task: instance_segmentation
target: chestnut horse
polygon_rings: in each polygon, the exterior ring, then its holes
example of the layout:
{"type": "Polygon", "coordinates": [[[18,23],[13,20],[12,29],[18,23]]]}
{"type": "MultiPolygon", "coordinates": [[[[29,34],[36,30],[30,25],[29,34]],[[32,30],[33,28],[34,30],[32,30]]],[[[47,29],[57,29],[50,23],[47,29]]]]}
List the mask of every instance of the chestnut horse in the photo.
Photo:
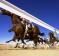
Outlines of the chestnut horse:
{"type": "MultiPolygon", "coordinates": [[[[17,38],[19,42],[20,38],[21,39],[23,44],[24,42],[25,44],[24,40],[24,36],[25,28],[24,24],[21,23],[22,19],[21,17],[17,16],[17,15],[10,12],[6,10],[1,10],[1,11],[3,15],[7,15],[11,17],[12,25],[13,23],[12,32],[13,30],[15,34],[12,40],[6,42],[15,41],[17,38]]],[[[11,30],[10,28],[9,32],[11,30]]]]}
{"type": "Polygon", "coordinates": [[[41,33],[39,29],[35,24],[34,27],[30,28],[28,26],[28,30],[26,35],[24,39],[28,39],[34,41],[35,46],[37,46],[38,41],[40,43],[39,37],[37,36],[43,36],[44,34],[45,33],[41,33]]]}
{"type": "MultiPolygon", "coordinates": [[[[45,35],[43,34],[45,33],[41,33],[37,26],[35,24],[34,27],[30,28],[28,28],[27,33],[25,35],[24,40],[34,41],[35,46],[37,46],[38,41],[40,44],[41,39],[40,41],[38,35],[41,36],[45,35]]],[[[14,28],[13,28],[8,32],[14,31],[14,28]]],[[[17,36],[14,37],[16,38],[18,36],[18,41],[19,39],[19,35],[17,35],[17,36]]],[[[9,42],[13,40],[8,40],[10,41],[6,41],[9,42]]],[[[16,30],[17,30],[17,29],[16,28],[16,30]]],[[[13,39],[14,39],[14,38],[13,37],[13,39]]]]}
{"type": "Polygon", "coordinates": [[[51,43],[53,47],[55,41],[57,41],[58,43],[59,40],[55,37],[53,32],[49,32],[50,39],[49,43],[50,41],[50,45],[51,43]]]}
{"type": "Polygon", "coordinates": [[[11,40],[7,41],[7,43],[11,41],[15,41],[17,38],[19,42],[20,38],[21,39],[23,44],[24,42],[25,44],[24,39],[28,39],[34,41],[35,46],[37,46],[37,42],[40,42],[38,35],[43,36],[44,34],[45,33],[41,33],[39,29],[35,24],[34,27],[30,28],[29,27],[27,32],[28,36],[24,34],[25,33],[25,29],[26,25],[24,26],[25,25],[21,23],[22,19],[22,18],[14,14],[9,12],[10,11],[4,10],[0,10],[3,12],[1,13],[9,16],[11,16],[11,18],[13,26],[9,31],[12,32],[10,31],[14,31],[15,35],[14,36],[11,40]],[[25,35],[25,37],[23,36],[25,35]]]}

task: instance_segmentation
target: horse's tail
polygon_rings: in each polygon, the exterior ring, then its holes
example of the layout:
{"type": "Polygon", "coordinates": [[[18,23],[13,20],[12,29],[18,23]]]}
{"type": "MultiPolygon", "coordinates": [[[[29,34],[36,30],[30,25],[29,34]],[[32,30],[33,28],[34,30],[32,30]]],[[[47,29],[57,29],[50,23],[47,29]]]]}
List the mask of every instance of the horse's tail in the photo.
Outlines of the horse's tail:
{"type": "Polygon", "coordinates": [[[5,42],[8,43],[10,43],[8,42],[13,41],[13,39],[10,40],[5,42]]]}

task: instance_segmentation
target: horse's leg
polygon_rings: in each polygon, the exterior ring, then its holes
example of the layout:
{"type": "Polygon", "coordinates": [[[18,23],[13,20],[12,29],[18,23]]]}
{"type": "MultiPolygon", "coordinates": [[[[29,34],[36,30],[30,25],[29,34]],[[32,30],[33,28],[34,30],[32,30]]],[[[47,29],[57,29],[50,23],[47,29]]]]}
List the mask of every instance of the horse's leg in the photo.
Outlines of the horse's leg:
{"type": "Polygon", "coordinates": [[[10,40],[5,42],[8,43],[10,43],[8,42],[13,41],[13,39],[10,40]]]}
{"type": "Polygon", "coordinates": [[[43,41],[40,42],[43,44],[43,41]]]}
{"type": "Polygon", "coordinates": [[[29,39],[25,42],[29,42],[31,40],[29,39]]]}
{"type": "Polygon", "coordinates": [[[22,43],[27,44],[25,43],[23,38],[21,38],[22,43]]]}
{"type": "Polygon", "coordinates": [[[34,39],[32,40],[34,40],[35,48],[37,48],[37,43],[39,39],[39,36],[38,38],[36,34],[33,34],[34,39]]]}
{"type": "Polygon", "coordinates": [[[16,47],[20,48],[19,43],[16,43],[15,49],[16,48],[18,48],[16,47]]]}
{"type": "Polygon", "coordinates": [[[8,32],[12,32],[14,27],[14,25],[12,28],[8,30],[8,32]]]}
{"type": "Polygon", "coordinates": [[[21,43],[19,43],[20,38],[16,40],[16,44],[15,48],[18,48],[16,47],[20,48],[19,44],[23,44],[21,43]]]}
{"type": "Polygon", "coordinates": [[[18,48],[16,47],[21,48],[17,45],[21,43],[19,43],[20,37],[18,40],[18,36],[14,36],[14,40],[16,43],[15,49],[16,48],[18,48]]]}
{"type": "Polygon", "coordinates": [[[18,46],[18,42],[15,47],[16,49],[18,46]]]}
{"type": "Polygon", "coordinates": [[[36,45],[34,45],[36,49],[37,47],[37,39],[34,39],[34,43],[36,45]]]}
{"type": "Polygon", "coordinates": [[[34,41],[35,46],[34,44],[35,47],[33,48],[37,48],[37,42],[34,41]]]}
{"type": "Polygon", "coordinates": [[[16,35],[14,35],[14,37],[10,40],[5,42],[8,43],[11,41],[15,41],[16,37],[16,35]]]}
{"type": "Polygon", "coordinates": [[[12,32],[13,31],[12,28],[8,30],[8,32],[12,32]]]}
{"type": "Polygon", "coordinates": [[[38,38],[38,42],[40,45],[40,40],[38,38]]]}
{"type": "MultiPolygon", "coordinates": [[[[25,44],[27,43],[25,43],[23,38],[21,38],[22,43],[25,44]]],[[[22,48],[23,50],[24,46],[24,44],[22,48]]]]}
{"type": "Polygon", "coordinates": [[[5,42],[8,43],[11,41],[15,41],[15,37],[17,36],[14,35],[13,39],[12,39],[8,41],[5,42]]]}

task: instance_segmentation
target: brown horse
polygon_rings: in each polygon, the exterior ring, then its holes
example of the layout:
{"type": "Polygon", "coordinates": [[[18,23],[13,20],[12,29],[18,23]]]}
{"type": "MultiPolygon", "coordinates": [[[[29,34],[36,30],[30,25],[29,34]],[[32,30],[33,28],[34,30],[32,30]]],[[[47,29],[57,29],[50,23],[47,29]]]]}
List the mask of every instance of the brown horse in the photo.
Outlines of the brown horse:
{"type": "Polygon", "coordinates": [[[37,46],[37,42],[41,43],[40,42],[38,35],[41,36],[45,35],[43,34],[45,33],[41,33],[39,29],[35,24],[34,27],[30,28],[28,26],[27,36],[26,34],[25,39],[28,39],[34,41],[35,46],[37,46]]]}
{"type": "Polygon", "coordinates": [[[10,11],[2,10],[2,12],[3,14],[11,16],[13,25],[16,25],[12,27],[9,31],[14,31],[15,33],[14,38],[8,41],[7,42],[7,43],[11,41],[15,41],[17,38],[19,42],[20,38],[24,44],[24,41],[22,40],[27,39],[29,39],[34,41],[34,42],[36,46],[38,41],[39,43],[39,39],[38,35],[43,36],[44,34],[45,33],[40,33],[40,31],[36,25],[33,26],[35,27],[30,28],[29,27],[27,32],[29,36],[25,37],[24,36],[25,28],[24,24],[21,23],[22,19],[18,16],[14,14],[9,12],[10,11]],[[29,38],[27,38],[27,37],[28,37],[29,38]]]}
{"type": "MultiPolygon", "coordinates": [[[[28,30],[26,34],[25,35],[24,40],[34,41],[35,46],[37,46],[38,41],[40,44],[40,41],[43,42],[40,40],[39,39],[38,35],[43,36],[44,34],[45,33],[41,33],[37,26],[35,24],[34,27],[30,28],[28,28],[28,30]]],[[[18,34],[16,37],[15,35],[15,39],[18,35],[18,41],[20,39],[18,34]]],[[[13,32],[15,28],[12,28],[10,31],[11,32],[12,30],[13,32]]],[[[12,40],[6,41],[8,42],[12,41],[14,38],[12,40]]]]}
{"type": "Polygon", "coordinates": [[[49,32],[50,40],[50,45],[51,43],[53,47],[55,41],[57,41],[59,40],[55,37],[53,32],[49,32]]]}
{"type": "MultiPolygon", "coordinates": [[[[22,25],[22,18],[18,16],[17,15],[10,12],[6,10],[1,10],[2,14],[7,15],[11,17],[12,25],[13,23],[12,32],[13,30],[15,34],[13,39],[9,41],[6,42],[15,41],[17,38],[19,42],[20,38],[21,39],[23,44],[24,42],[24,37],[25,27],[23,23],[22,25]]],[[[11,30],[12,29],[8,30],[11,31],[11,30]]]]}

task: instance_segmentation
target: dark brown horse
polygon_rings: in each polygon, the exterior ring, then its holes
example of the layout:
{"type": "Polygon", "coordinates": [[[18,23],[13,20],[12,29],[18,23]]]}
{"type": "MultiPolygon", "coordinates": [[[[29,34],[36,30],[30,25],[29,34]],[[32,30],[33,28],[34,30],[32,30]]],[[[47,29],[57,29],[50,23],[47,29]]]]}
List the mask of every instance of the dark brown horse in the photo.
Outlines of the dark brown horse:
{"type": "Polygon", "coordinates": [[[53,32],[49,32],[50,40],[50,44],[54,45],[54,42],[59,40],[55,37],[53,32]]]}
{"type": "MultiPolygon", "coordinates": [[[[37,26],[35,24],[34,27],[30,28],[28,28],[27,33],[25,35],[24,40],[34,41],[35,46],[37,46],[38,41],[39,43],[43,41],[41,39],[40,41],[38,35],[41,36],[45,35],[43,34],[45,33],[41,33],[37,26]]],[[[13,27],[10,31],[10,32],[13,31],[14,31],[14,29],[13,27]]],[[[18,35],[18,40],[19,39],[19,35],[18,34],[17,36],[14,37],[16,38],[18,35]]],[[[14,38],[11,40],[6,42],[9,42],[13,40],[14,38]]]]}
{"type": "Polygon", "coordinates": [[[15,41],[17,38],[19,42],[20,38],[24,44],[24,41],[22,40],[27,39],[29,39],[34,41],[34,42],[36,46],[38,41],[39,43],[39,39],[38,35],[43,36],[44,34],[45,33],[41,33],[39,29],[35,24],[34,27],[30,28],[29,27],[27,33],[29,36],[24,37],[25,28],[24,24],[21,23],[22,19],[18,16],[14,14],[9,12],[10,11],[2,10],[2,12],[3,14],[11,16],[12,21],[13,25],[16,25],[12,27],[9,31],[14,31],[15,33],[14,38],[6,42],[15,41]],[[28,37],[29,38],[27,38],[27,37],[28,37]]]}
{"type": "Polygon", "coordinates": [[[39,29],[35,24],[34,27],[30,28],[28,26],[27,36],[26,34],[25,39],[28,39],[34,41],[35,46],[37,46],[38,41],[40,44],[40,41],[38,35],[41,36],[45,35],[43,34],[45,33],[41,33],[39,29]]]}
{"type": "MultiPolygon", "coordinates": [[[[11,17],[12,25],[13,23],[12,32],[13,30],[15,34],[12,40],[6,42],[15,41],[17,38],[19,42],[20,38],[21,39],[23,44],[24,42],[24,37],[25,27],[23,23],[22,25],[22,18],[18,16],[17,15],[10,12],[6,10],[1,10],[1,11],[3,15],[7,15],[11,17]]],[[[11,30],[12,29],[8,30],[11,31],[11,30]]]]}

